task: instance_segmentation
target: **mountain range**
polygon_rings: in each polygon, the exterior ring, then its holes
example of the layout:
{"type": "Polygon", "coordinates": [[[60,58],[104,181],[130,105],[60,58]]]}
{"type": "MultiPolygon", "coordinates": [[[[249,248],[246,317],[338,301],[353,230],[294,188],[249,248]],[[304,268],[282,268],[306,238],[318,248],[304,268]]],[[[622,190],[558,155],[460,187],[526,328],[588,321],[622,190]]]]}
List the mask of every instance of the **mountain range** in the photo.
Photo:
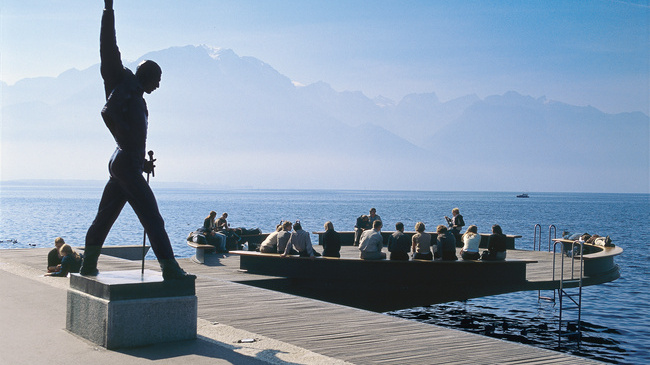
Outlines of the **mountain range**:
{"type": "MultiPolygon", "coordinates": [[[[642,112],[607,114],[589,106],[576,106],[513,92],[485,97],[470,95],[443,102],[433,93],[407,95],[398,102],[382,97],[372,99],[357,91],[336,91],[324,81],[302,86],[258,59],[238,56],[233,50],[199,46],[182,46],[152,52],[125,66],[134,69],[141,59],[154,59],[164,69],[160,89],[145,97],[149,108],[148,148],[155,150],[157,180],[198,183],[221,187],[439,190],[649,192],[650,140],[650,119],[642,112]]],[[[69,70],[56,77],[25,79],[10,85],[1,82],[1,179],[104,179],[107,175],[106,163],[115,145],[99,114],[105,100],[98,64],[84,70],[69,70]]]]}

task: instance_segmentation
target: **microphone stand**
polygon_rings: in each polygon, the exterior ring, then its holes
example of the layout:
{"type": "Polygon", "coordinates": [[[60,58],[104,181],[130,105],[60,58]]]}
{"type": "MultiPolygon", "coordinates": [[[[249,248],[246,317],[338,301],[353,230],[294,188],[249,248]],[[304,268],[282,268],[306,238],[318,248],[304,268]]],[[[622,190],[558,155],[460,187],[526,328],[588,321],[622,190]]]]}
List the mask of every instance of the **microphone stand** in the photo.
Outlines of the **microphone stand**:
{"type": "MultiPolygon", "coordinates": [[[[150,166],[150,171],[147,171],[147,184],[149,184],[149,176],[155,177],[154,169],[155,167],[154,162],[157,160],[153,158],[154,153],[152,150],[148,151],[149,160],[147,161],[145,158],[145,164],[149,164],[150,166]]],[[[146,230],[145,228],[143,238],[142,261],[141,273],[142,277],[144,275],[144,271],[146,251],[146,230]]]]}

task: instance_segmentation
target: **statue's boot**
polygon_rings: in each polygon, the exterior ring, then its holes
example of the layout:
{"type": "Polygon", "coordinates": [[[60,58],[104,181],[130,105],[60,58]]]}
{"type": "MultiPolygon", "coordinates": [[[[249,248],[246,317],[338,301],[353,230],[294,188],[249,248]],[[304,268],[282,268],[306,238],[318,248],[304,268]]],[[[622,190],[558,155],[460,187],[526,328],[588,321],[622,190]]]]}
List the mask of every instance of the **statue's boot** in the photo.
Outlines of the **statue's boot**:
{"type": "Polygon", "coordinates": [[[83,260],[80,272],[81,276],[97,276],[99,272],[97,268],[97,262],[101,252],[101,246],[86,246],[84,250],[83,260]]]}
{"type": "Polygon", "coordinates": [[[162,270],[162,275],[164,280],[177,280],[196,279],[196,276],[192,274],[189,274],[181,268],[176,260],[172,258],[173,259],[158,259],[159,263],[162,270]]]}

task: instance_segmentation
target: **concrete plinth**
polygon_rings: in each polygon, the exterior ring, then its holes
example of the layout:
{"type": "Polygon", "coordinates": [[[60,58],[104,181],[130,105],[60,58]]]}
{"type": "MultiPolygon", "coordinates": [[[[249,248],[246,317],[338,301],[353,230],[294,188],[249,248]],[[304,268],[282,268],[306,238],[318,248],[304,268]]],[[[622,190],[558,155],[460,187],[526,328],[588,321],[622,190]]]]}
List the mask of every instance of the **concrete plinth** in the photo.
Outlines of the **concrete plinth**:
{"type": "Polygon", "coordinates": [[[85,277],[78,274],[72,274],[67,299],[66,329],[92,342],[109,349],[141,346],[164,342],[192,339],[196,338],[197,328],[197,300],[194,280],[183,280],[163,281],[161,273],[146,269],[142,275],[140,270],[101,272],[97,277],[85,277]]]}

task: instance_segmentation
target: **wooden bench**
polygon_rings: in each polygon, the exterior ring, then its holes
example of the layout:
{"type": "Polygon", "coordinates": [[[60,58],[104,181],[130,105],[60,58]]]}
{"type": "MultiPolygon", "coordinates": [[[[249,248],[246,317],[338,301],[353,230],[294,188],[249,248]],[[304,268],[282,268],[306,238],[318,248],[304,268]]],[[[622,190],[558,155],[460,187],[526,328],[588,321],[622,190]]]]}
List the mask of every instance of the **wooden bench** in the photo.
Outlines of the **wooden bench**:
{"type": "Polygon", "coordinates": [[[198,263],[203,264],[205,263],[205,252],[207,251],[211,251],[216,250],[216,247],[211,245],[205,244],[201,244],[193,242],[188,240],[187,242],[188,246],[192,247],[196,249],[196,253],[194,257],[191,259],[198,263]]]}
{"type": "Polygon", "coordinates": [[[526,265],[537,261],[531,260],[508,259],[501,261],[462,260],[453,261],[425,260],[396,261],[392,260],[364,260],[357,258],[343,258],[317,257],[313,259],[294,256],[281,257],[281,255],[248,251],[233,251],[229,253],[240,255],[240,269],[257,274],[291,278],[331,279],[348,281],[356,279],[378,281],[382,281],[384,285],[393,282],[401,282],[405,277],[409,281],[416,279],[421,282],[437,282],[443,279],[460,284],[469,281],[478,282],[487,281],[514,282],[524,282],[526,278],[525,273],[526,265]]]}
{"type": "Polygon", "coordinates": [[[249,273],[277,277],[273,280],[258,280],[256,275],[251,275],[250,284],[315,298],[322,300],[374,310],[381,311],[418,306],[499,294],[526,289],[528,283],[526,279],[526,265],[537,262],[534,260],[476,261],[428,261],[420,260],[402,261],[380,260],[363,260],[356,258],[333,258],[325,257],[307,258],[295,256],[282,257],[278,254],[272,254],[244,251],[230,251],[240,256],[240,269],[245,270],[249,273]]]}
{"type": "MultiPolygon", "coordinates": [[[[618,271],[618,268],[613,258],[623,253],[623,249],[618,246],[606,247],[585,243],[583,246],[584,276],[593,276],[605,274],[614,271],[618,271]]],[[[565,254],[566,250],[572,250],[573,244],[578,241],[565,239],[552,239],[552,241],[562,244],[561,254],[565,254]]],[[[573,256],[575,259],[579,258],[579,256],[573,256]]]]}

